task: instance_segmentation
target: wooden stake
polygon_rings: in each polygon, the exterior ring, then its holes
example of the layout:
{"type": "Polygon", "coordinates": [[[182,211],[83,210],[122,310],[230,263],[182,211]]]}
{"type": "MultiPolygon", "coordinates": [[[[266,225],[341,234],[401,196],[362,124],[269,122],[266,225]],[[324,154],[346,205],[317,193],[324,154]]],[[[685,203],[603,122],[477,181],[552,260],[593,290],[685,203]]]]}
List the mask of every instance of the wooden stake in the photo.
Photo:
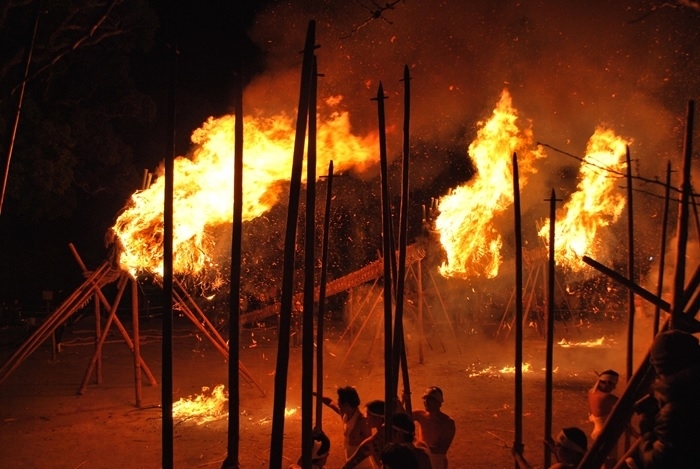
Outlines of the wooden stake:
{"type": "Polygon", "coordinates": [[[679,317],[682,313],[682,309],[685,305],[683,299],[683,287],[685,280],[686,256],[687,249],[689,214],[689,201],[691,193],[691,177],[692,145],[694,114],[694,101],[690,100],[688,104],[686,124],[686,134],[684,144],[684,153],[681,194],[678,219],[677,234],[676,267],[674,273],[674,285],[671,318],[671,329],[679,328],[679,317]]]}
{"type": "Polygon", "coordinates": [[[392,331],[392,299],[393,295],[392,266],[391,260],[394,254],[392,239],[391,214],[391,207],[388,183],[388,164],[387,159],[384,102],[385,97],[382,84],[380,81],[376,98],[378,109],[378,129],[379,133],[381,180],[382,208],[382,229],[384,272],[384,330],[385,400],[385,441],[391,441],[392,429],[389,424],[393,415],[396,393],[393,387],[393,373],[392,366],[393,362],[392,331]]]}
{"type": "MultiPolygon", "coordinates": [[[[554,325],[554,296],[556,268],[555,251],[556,202],[562,200],[556,198],[555,190],[552,189],[549,201],[550,209],[549,214],[550,218],[549,233],[547,289],[546,346],[545,385],[545,410],[544,441],[548,441],[552,434],[552,424],[553,408],[552,403],[553,395],[553,359],[554,325]]],[[[551,449],[548,444],[544,444],[544,467],[548,468],[551,464],[551,449]]]]}
{"type": "MultiPolygon", "coordinates": [[[[522,280],[522,242],[520,200],[519,176],[517,160],[517,155],[515,152],[512,158],[514,201],[515,239],[515,284],[516,318],[515,325],[516,329],[515,344],[515,407],[514,409],[515,425],[514,447],[522,449],[522,415],[523,411],[522,400],[522,358],[523,354],[522,350],[523,330],[522,322],[523,314],[522,293],[523,289],[522,280]]],[[[516,469],[518,465],[516,461],[516,469]]]]}
{"type": "Polygon", "coordinates": [[[311,83],[309,96],[308,127],[307,176],[305,233],[304,244],[304,288],[302,322],[302,364],[301,403],[302,411],[301,420],[302,450],[302,467],[311,467],[313,443],[312,438],[313,407],[314,353],[314,301],[315,273],[315,245],[316,225],[315,221],[316,173],[316,162],[317,158],[316,143],[316,133],[317,65],[315,55],[312,60],[312,71],[310,79],[311,83]]]}
{"type": "Polygon", "coordinates": [[[138,289],[138,285],[136,279],[131,279],[132,319],[132,331],[134,347],[133,349],[134,361],[135,393],[135,404],[137,408],[141,408],[142,400],[142,381],[140,343],[139,314],[138,289]]]}
{"type": "Polygon", "coordinates": [[[333,172],[333,161],[331,160],[329,164],[327,180],[327,187],[324,217],[324,223],[322,249],[321,270],[319,292],[319,301],[317,323],[317,334],[316,341],[317,345],[316,356],[316,414],[315,428],[322,430],[322,417],[323,375],[324,324],[325,308],[328,254],[329,232],[331,212],[333,172]]]}
{"type": "Polygon", "coordinates": [[[294,262],[299,201],[300,197],[301,177],[307,127],[311,82],[311,75],[313,71],[313,52],[315,45],[315,21],[310,21],[308,25],[303,58],[295,139],[286,227],[283,267],[282,293],[278,334],[278,349],[276,365],[270,456],[270,469],[282,469],[282,463],[284,436],[284,426],[289,357],[290,324],[294,291],[294,262]]]}
{"type": "MultiPolygon", "coordinates": [[[[671,177],[671,164],[668,160],[667,165],[665,190],[664,205],[661,232],[661,242],[659,260],[659,270],[658,275],[656,296],[660,298],[662,297],[664,277],[666,248],[666,242],[668,219],[670,199],[671,177]]],[[[660,309],[657,305],[655,308],[653,330],[653,338],[657,335],[659,329],[660,317],[660,309]]]]}
{"type": "MultiPolygon", "coordinates": [[[[627,178],[628,234],[628,278],[634,282],[636,278],[634,264],[635,249],[634,248],[634,224],[633,195],[632,186],[633,182],[629,147],[627,145],[626,150],[627,178]]],[[[633,344],[634,340],[635,296],[634,291],[630,289],[628,292],[628,325],[626,363],[626,374],[627,380],[631,379],[633,371],[634,355],[634,351],[633,344]]],[[[629,434],[626,435],[625,448],[629,447],[629,434]]]]}

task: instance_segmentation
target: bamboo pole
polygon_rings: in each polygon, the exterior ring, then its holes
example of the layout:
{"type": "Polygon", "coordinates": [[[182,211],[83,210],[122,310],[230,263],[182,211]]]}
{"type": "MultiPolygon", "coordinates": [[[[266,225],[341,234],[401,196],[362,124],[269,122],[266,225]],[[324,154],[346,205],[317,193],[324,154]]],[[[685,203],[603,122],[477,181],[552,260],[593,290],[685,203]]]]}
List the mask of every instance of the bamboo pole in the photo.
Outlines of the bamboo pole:
{"type": "Polygon", "coordinates": [[[325,204],[322,249],[321,270],[319,292],[319,302],[317,322],[316,376],[316,417],[315,428],[322,430],[322,418],[323,374],[324,327],[325,305],[327,276],[328,250],[332,195],[333,171],[333,162],[331,159],[328,170],[326,198],[325,204]]]}
{"type": "Polygon", "coordinates": [[[84,394],[88,384],[89,378],[92,373],[98,357],[101,353],[102,348],[109,333],[109,328],[116,318],[116,312],[128,282],[129,277],[126,275],[122,275],[119,280],[118,285],[118,290],[115,299],[114,304],[111,306],[106,324],[95,351],[90,361],[78,392],[80,395],[84,394]]]}
{"type": "MultiPolygon", "coordinates": [[[[671,164],[668,160],[667,165],[665,191],[663,215],[662,217],[661,236],[661,242],[659,260],[659,271],[658,275],[656,296],[661,299],[663,290],[665,263],[667,230],[670,200],[671,176],[671,164]]],[[[653,338],[658,334],[660,319],[660,309],[657,305],[655,308],[653,330],[653,338]]]]}
{"type": "Polygon", "coordinates": [[[419,338],[418,350],[419,356],[419,364],[424,364],[423,344],[424,339],[425,340],[423,320],[423,304],[424,298],[422,280],[422,261],[419,260],[418,262],[416,278],[417,278],[418,298],[418,316],[419,338]]]}
{"type": "Polygon", "coordinates": [[[36,40],[40,17],[45,13],[40,3],[36,16],[30,43],[27,53],[22,81],[20,85],[20,92],[18,98],[14,121],[10,136],[2,183],[2,188],[0,191],[0,214],[3,208],[12,156],[20,119],[24,97],[27,82],[29,78],[29,72],[36,40]]]}
{"type": "Polygon", "coordinates": [[[284,435],[284,425],[289,358],[290,323],[292,308],[294,280],[294,260],[302,168],[308,118],[311,77],[313,70],[313,52],[315,45],[315,21],[308,22],[303,58],[297,119],[289,197],[283,266],[282,295],[280,307],[280,317],[278,335],[278,350],[276,364],[270,457],[270,469],[282,469],[282,463],[284,435]]]}
{"type": "MultiPolygon", "coordinates": [[[[562,199],[556,199],[556,191],[552,188],[549,201],[550,209],[549,214],[550,218],[549,232],[547,290],[546,347],[545,386],[545,410],[544,441],[548,441],[552,434],[552,426],[553,408],[552,404],[553,396],[553,364],[554,318],[555,276],[556,272],[555,249],[556,202],[562,199]]],[[[544,444],[544,467],[547,468],[551,466],[551,449],[548,444],[544,444]]]]}
{"type": "MultiPolygon", "coordinates": [[[[640,398],[647,393],[654,377],[654,372],[650,362],[650,354],[648,350],[645,356],[615,405],[604,426],[600,435],[593,443],[579,464],[577,469],[596,469],[600,467],[622,433],[628,426],[633,413],[633,404],[640,398]]],[[[624,286],[635,290],[638,295],[658,306],[665,311],[671,312],[671,305],[639,286],[635,283],[590,258],[583,256],[583,261],[624,286]]],[[[680,313],[676,318],[670,317],[660,326],[660,331],[668,330],[672,319],[676,319],[683,329],[692,332],[699,332],[698,321],[694,319],[695,311],[690,311],[684,314],[680,313]],[[686,314],[691,314],[690,319],[686,314]],[[685,321],[681,322],[682,317],[685,321]]],[[[688,285],[676,296],[682,298],[687,297],[692,285],[688,285]]]]}
{"type": "Polygon", "coordinates": [[[302,322],[302,344],[301,417],[302,453],[301,458],[303,467],[311,467],[313,443],[312,439],[314,372],[314,327],[315,245],[316,231],[315,214],[316,206],[315,202],[316,194],[316,169],[317,153],[316,149],[317,75],[317,58],[313,56],[312,64],[311,83],[309,97],[308,124],[307,177],[306,186],[306,210],[304,246],[304,286],[302,322]]]}
{"type": "Polygon", "coordinates": [[[409,377],[403,325],[404,299],[404,288],[406,272],[406,254],[409,193],[410,145],[410,77],[409,68],[405,64],[403,77],[404,87],[404,112],[402,177],[400,215],[399,222],[399,250],[396,280],[396,297],[394,339],[393,347],[394,353],[392,368],[394,375],[392,385],[398,392],[398,373],[400,365],[402,371],[403,389],[402,402],[407,413],[412,414],[412,406],[410,396],[410,377],[409,377]]]}
{"type": "MultiPolygon", "coordinates": [[[[94,305],[95,327],[95,351],[97,348],[97,344],[101,335],[101,313],[99,297],[96,293],[94,296],[94,305]]],[[[102,359],[101,354],[99,354],[97,360],[95,368],[95,382],[98,384],[102,384],[103,377],[102,372],[102,359]]]]}
{"type": "Polygon", "coordinates": [[[138,285],[136,279],[131,279],[132,321],[132,331],[134,347],[134,361],[135,395],[135,404],[137,408],[141,408],[142,402],[142,374],[140,362],[141,362],[140,343],[139,314],[138,289],[138,285]]]}
{"type": "Polygon", "coordinates": [[[50,337],[55,329],[69,318],[78,308],[88,301],[97,280],[102,278],[107,271],[108,263],[104,263],[86,279],[86,281],[75,291],[43,322],[38,327],[22,345],[10,356],[0,369],[0,384],[9,377],[11,373],[19,367],[25,359],[40,347],[42,343],[50,337]]]}
{"type": "MultiPolygon", "coordinates": [[[[243,67],[241,61],[238,68],[237,78],[234,82],[234,155],[233,178],[233,209],[231,252],[231,273],[229,299],[229,340],[228,381],[229,397],[228,402],[227,455],[222,465],[222,469],[235,469],[239,467],[240,427],[240,321],[240,300],[242,245],[242,228],[243,194],[242,185],[243,177],[243,146],[244,142],[243,113],[243,67]]],[[[239,48],[242,43],[243,38],[239,38],[239,48]]]]}
{"type": "MultiPolygon", "coordinates": [[[[390,422],[394,411],[394,404],[396,393],[393,387],[393,373],[392,366],[393,362],[392,331],[392,266],[391,259],[393,255],[390,204],[388,182],[388,169],[386,145],[386,135],[384,105],[385,96],[382,83],[380,81],[376,97],[378,112],[378,123],[380,152],[382,215],[382,228],[384,275],[384,350],[385,422],[390,422]]],[[[391,441],[391,425],[384,425],[385,441],[391,441]]]]}
{"type": "MultiPolygon", "coordinates": [[[[635,254],[634,243],[634,226],[633,195],[633,183],[629,145],[626,149],[627,179],[628,233],[628,278],[634,282],[636,277],[635,272],[634,258],[635,254]]],[[[634,350],[633,345],[634,337],[635,301],[635,295],[633,290],[628,289],[628,320],[626,362],[626,377],[629,382],[633,373],[634,355],[634,350]]],[[[628,434],[625,443],[625,448],[629,447],[629,436],[628,434]]]]}
{"type": "Polygon", "coordinates": [[[683,287],[685,280],[686,254],[687,249],[689,214],[689,200],[691,192],[691,178],[692,144],[694,113],[694,100],[688,102],[686,125],[686,132],[684,144],[684,153],[681,194],[677,227],[677,236],[676,267],[674,273],[674,284],[671,317],[671,329],[678,328],[679,319],[682,309],[685,305],[683,299],[683,287]]]}
{"type": "Polygon", "coordinates": [[[162,384],[161,393],[161,404],[162,408],[161,423],[162,469],[172,469],[174,465],[174,450],[173,446],[174,428],[172,412],[173,408],[173,358],[172,354],[173,340],[172,334],[173,328],[173,233],[174,227],[173,214],[175,141],[176,129],[176,87],[178,72],[178,8],[176,2],[169,11],[173,26],[169,32],[169,38],[171,43],[167,93],[167,103],[166,114],[167,122],[165,140],[164,175],[163,238],[163,290],[161,299],[163,310],[161,321],[162,329],[161,358],[162,362],[161,377],[162,384]]]}
{"type": "MultiPolygon", "coordinates": [[[[126,329],[115,314],[113,321],[119,330],[126,344],[133,353],[134,349],[133,343],[126,329]]],[[[108,311],[112,309],[112,306],[104,295],[100,288],[100,283],[94,280],[93,283],[94,290],[100,301],[108,311]]],[[[142,357],[140,359],[141,368],[149,380],[151,386],[157,386],[157,381],[142,357]]],[[[71,243],[69,246],[77,262],[85,275],[87,275],[88,270],[74,246],[71,243]]],[[[119,278],[129,274],[119,271],[119,278]]],[[[105,326],[105,333],[108,328],[105,326]]],[[[104,276],[103,278],[99,281],[104,281],[104,276]]],[[[105,264],[110,265],[107,261],[105,264]]],[[[110,271],[105,272],[109,273],[110,271]]]]}
{"type": "MultiPolygon", "coordinates": [[[[522,283],[522,244],[520,199],[519,176],[517,160],[517,155],[515,152],[512,157],[513,177],[515,234],[515,262],[516,266],[515,279],[516,322],[515,326],[516,330],[515,341],[515,407],[514,411],[515,423],[514,448],[522,449],[522,416],[523,412],[522,379],[522,365],[523,353],[522,348],[523,332],[522,319],[523,315],[522,292],[523,288],[522,283]]],[[[518,468],[517,461],[514,467],[518,468]]]]}

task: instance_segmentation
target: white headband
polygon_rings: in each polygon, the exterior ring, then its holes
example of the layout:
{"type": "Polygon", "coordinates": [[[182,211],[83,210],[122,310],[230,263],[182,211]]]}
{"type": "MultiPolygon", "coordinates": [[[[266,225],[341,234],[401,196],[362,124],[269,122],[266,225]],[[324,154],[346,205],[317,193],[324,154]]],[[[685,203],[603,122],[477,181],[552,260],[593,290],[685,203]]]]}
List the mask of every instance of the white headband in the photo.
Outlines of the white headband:
{"type": "Polygon", "coordinates": [[[570,440],[565,434],[562,429],[559,433],[556,438],[556,442],[561,445],[561,446],[580,454],[584,454],[587,452],[577,444],[570,440]]]}
{"type": "Polygon", "coordinates": [[[608,374],[602,374],[598,376],[598,380],[601,381],[609,381],[616,385],[618,382],[619,377],[618,375],[608,374]]]}

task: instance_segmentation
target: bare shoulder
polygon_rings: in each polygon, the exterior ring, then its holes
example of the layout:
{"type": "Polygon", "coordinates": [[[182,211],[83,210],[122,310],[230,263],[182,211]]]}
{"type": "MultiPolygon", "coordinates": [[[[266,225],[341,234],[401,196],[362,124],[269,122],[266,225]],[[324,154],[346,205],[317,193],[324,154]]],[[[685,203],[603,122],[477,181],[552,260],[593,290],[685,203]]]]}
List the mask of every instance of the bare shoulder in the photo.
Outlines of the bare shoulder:
{"type": "Polygon", "coordinates": [[[413,410],[412,412],[412,416],[414,420],[418,420],[425,419],[428,415],[428,413],[424,410],[419,409],[417,410],[413,410]]]}

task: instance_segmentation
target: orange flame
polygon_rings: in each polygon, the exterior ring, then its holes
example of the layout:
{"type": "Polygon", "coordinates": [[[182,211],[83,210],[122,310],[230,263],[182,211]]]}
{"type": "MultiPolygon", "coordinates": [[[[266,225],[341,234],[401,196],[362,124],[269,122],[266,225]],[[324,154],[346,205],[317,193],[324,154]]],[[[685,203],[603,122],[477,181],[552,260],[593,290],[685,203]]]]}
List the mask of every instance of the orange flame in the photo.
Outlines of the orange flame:
{"type": "Polygon", "coordinates": [[[589,348],[594,348],[603,347],[605,340],[604,336],[594,340],[585,341],[579,342],[571,342],[565,339],[563,339],[557,343],[560,347],[565,348],[574,348],[578,347],[589,348]]]}
{"type": "Polygon", "coordinates": [[[476,169],[475,177],[439,200],[439,214],[435,222],[447,259],[440,268],[440,273],[446,277],[454,276],[464,278],[483,275],[490,279],[497,275],[501,261],[500,251],[503,239],[493,223],[494,218],[508,208],[513,203],[512,170],[512,154],[518,151],[518,164],[521,186],[526,183],[526,176],[536,172],[533,166],[535,159],[545,156],[540,147],[535,148],[531,126],[521,130],[516,123],[518,118],[517,111],[513,108],[510,94],[504,89],[490,119],[482,123],[476,138],[469,146],[469,154],[476,169]]]}
{"type": "MultiPolygon", "coordinates": [[[[191,137],[194,147],[189,158],[179,157],[174,161],[173,240],[174,273],[195,275],[212,262],[216,241],[210,234],[211,227],[232,222],[233,190],[234,116],[228,115],[218,118],[209,118],[191,137]]],[[[246,117],[244,128],[243,185],[243,220],[247,221],[260,216],[272,208],[279,200],[285,183],[290,178],[296,125],[286,114],[272,117],[246,117]]],[[[162,275],[163,265],[162,255],[164,191],[164,178],[159,176],[148,189],[135,192],[112,228],[123,247],[120,264],[133,275],[141,271],[162,275]]],[[[349,115],[345,112],[335,112],[323,121],[319,120],[317,139],[317,175],[325,174],[332,158],[336,172],[351,170],[362,171],[377,162],[377,137],[374,133],[361,138],[351,134],[349,115]]],[[[157,173],[162,176],[162,166],[157,173]]]]}
{"type": "MultiPolygon", "coordinates": [[[[503,375],[515,374],[515,366],[504,366],[500,368],[500,369],[493,365],[488,366],[480,370],[476,370],[476,366],[475,364],[471,366],[472,370],[466,370],[469,372],[468,377],[486,376],[495,377],[499,377],[503,375]]],[[[529,373],[533,372],[531,364],[527,363],[522,363],[521,368],[522,373],[529,373]]]]}
{"type": "Polygon", "coordinates": [[[228,415],[227,403],[228,399],[227,393],[224,390],[224,385],[220,384],[213,389],[210,396],[205,395],[210,390],[206,386],[202,388],[203,393],[193,398],[183,398],[173,404],[172,411],[173,417],[184,420],[192,420],[199,425],[220,419],[228,415]]]}
{"type": "MultiPolygon", "coordinates": [[[[631,142],[616,135],[612,130],[599,127],[589,141],[585,157],[580,169],[580,180],[574,193],[564,207],[564,215],[557,219],[555,229],[555,259],[558,264],[573,271],[580,271],[587,265],[582,260],[582,255],[588,255],[604,263],[606,255],[606,245],[599,236],[599,230],[617,221],[627,202],[617,187],[621,172],[626,169],[626,155],[627,147],[631,142]]],[[[539,231],[539,235],[548,245],[549,235],[549,220],[539,231]]]]}

